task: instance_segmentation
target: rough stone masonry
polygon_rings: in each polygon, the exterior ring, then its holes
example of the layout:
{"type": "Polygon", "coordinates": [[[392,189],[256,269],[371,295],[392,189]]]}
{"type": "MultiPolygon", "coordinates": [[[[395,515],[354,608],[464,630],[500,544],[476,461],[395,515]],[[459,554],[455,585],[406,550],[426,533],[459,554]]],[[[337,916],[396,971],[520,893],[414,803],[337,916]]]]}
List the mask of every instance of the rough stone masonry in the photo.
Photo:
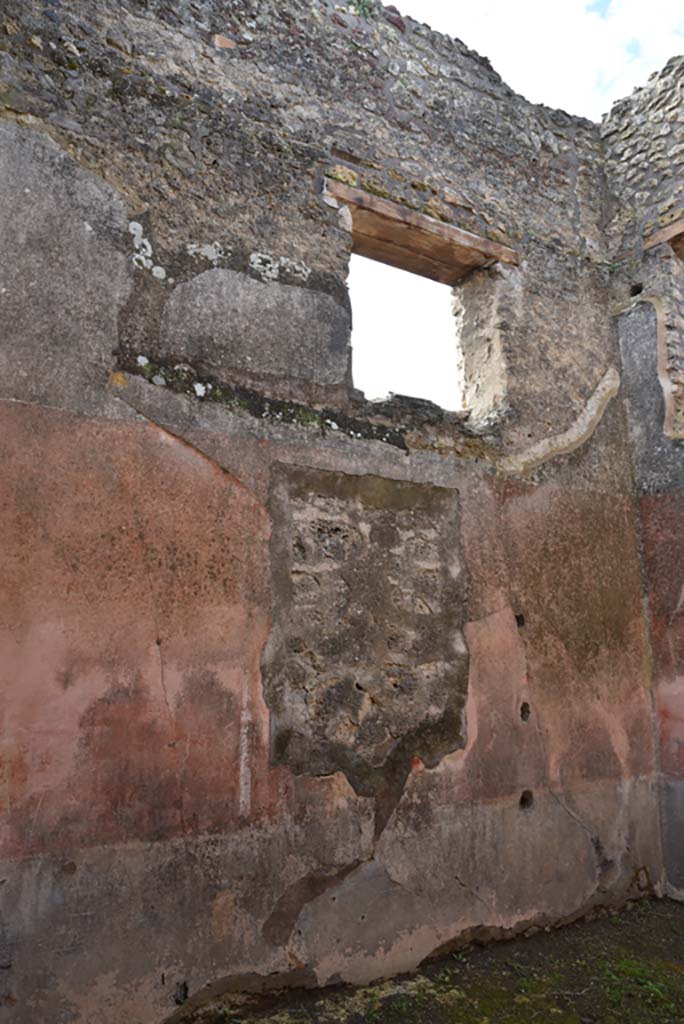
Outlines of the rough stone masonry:
{"type": "Polygon", "coordinates": [[[21,1024],[154,1024],[243,984],[359,982],[410,969],[440,948],[547,927],[648,894],[684,896],[684,58],[678,57],[596,125],[517,97],[479,55],[386,7],[321,0],[2,0],[0,15],[0,668],[3,695],[0,743],[0,1020],[21,1024]],[[456,415],[408,398],[370,404],[353,386],[347,270],[356,228],[343,188],[366,210],[391,210],[410,247],[420,237],[464,240],[482,257],[454,286],[455,323],[464,359],[467,411],[456,415]]]}

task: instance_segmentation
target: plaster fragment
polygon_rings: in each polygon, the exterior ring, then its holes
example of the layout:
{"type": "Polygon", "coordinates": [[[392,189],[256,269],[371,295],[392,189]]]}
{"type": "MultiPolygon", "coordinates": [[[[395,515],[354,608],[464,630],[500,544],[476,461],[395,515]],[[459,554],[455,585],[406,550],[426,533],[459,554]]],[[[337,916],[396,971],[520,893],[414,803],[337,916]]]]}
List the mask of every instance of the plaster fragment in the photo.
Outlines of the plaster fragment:
{"type": "Polygon", "coordinates": [[[301,261],[290,259],[286,257],[280,257],[279,262],[280,269],[285,272],[290,276],[302,282],[307,281],[311,273],[311,269],[301,261]]]}
{"type": "Polygon", "coordinates": [[[163,280],[167,277],[165,269],[159,265],[154,264],[152,259],[153,249],[149,240],[143,236],[143,227],[138,221],[131,221],[129,224],[129,231],[133,237],[133,241],[135,252],[132,257],[132,261],[137,268],[142,269],[151,270],[152,274],[156,279],[163,280]]]}
{"type": "Polygon", "coordinates": [[[279,262],[268,254],[256,252],[250,255],[249,261],[250,267],[254,273],[264,281],[274,281],[278,279],[280,271],[279,262]]]}
{"type": "Polygon", "coordinates": [[[338,218],[339,224],[341,228],[350,233],[352,232],[353,222],[351,211],[348,206],[341,206],[339,211],[338,218]]]}
{"type": "Polygon", "coordinates": [[[186,250],[189,255],[200,258],[205,258],[214,264],[229,254],[217,240],[213,242],[201,244],[191,243],[186,246],[186,250]]]}

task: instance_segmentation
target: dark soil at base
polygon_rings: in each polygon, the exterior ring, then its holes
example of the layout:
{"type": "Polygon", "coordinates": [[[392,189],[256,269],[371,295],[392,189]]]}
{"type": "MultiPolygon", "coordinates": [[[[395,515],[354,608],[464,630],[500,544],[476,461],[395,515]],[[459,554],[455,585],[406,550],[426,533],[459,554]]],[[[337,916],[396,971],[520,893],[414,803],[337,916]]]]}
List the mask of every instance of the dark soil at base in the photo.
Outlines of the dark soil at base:
{"type": "Polygon", "coordinates": [[[425,1024],[635,1024],[684,1024],[684,906],[668,900],[642,901],[618,913],[530,937],[467,950],[429,962],[416,973],[362,988],[342,987],[250,999],[242,1004],[222,1002],[191,1019],[207,1024],[425,1024]]]}

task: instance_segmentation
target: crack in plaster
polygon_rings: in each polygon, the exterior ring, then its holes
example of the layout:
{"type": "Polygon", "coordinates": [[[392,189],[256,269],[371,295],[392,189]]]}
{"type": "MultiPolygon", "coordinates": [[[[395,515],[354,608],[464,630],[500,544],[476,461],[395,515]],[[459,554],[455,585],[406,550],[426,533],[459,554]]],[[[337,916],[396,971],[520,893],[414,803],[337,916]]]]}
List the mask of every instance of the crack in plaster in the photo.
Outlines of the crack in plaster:
{"type": "Polygon", "coordinates": [[[236,477],[219,461],[185,436],[178,430],[174,430],[165,424],[161,423],[142,410],[121,392],[127,385],[126,375],[119,372],[111,374],[110,385],[116,391],[115,398],[122,402],[144,421],[189,450],[209,464],[214,471],[218,470],[229,478],[234,485],[249,495],[253,500],[257,501],[261,510],[266,514],[263,504],[243,481],[236,477]]]}
{"type": "Polygon", "coordinates": [[[172,728],[174,724],[173,716],[168,697],[168,694],[165,681],[164,664],[162,649],[162,641],[158,637],[155,644],[158,653],[159,669],[159,679],[165,705],[172,728]]]}
{"type": "Polygon", "coordinates": [[[486,900],[476,889],[464,882],[458,874],[454,873],[454,879],[460,887],[470,894],[484,906],[485,908],[499,924],[503,924],[503,918],[496,910],[493,904],[486,900]]]}

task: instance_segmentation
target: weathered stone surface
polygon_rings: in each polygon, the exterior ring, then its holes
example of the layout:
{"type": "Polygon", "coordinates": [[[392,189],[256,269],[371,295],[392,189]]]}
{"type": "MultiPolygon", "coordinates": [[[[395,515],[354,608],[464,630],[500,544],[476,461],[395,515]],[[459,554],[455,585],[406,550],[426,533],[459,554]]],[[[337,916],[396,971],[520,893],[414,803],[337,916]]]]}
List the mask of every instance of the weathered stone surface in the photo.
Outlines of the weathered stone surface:
{"type": "Polygon", "coordinates": [[[459,551],[458,509],[456,492],[381,479],[297,470],[276,475],[270,513],[277,524],[271,545],[274,570],[274,628],[264,659],[265,697],[271,709],[274,758],[301,773],[326,774],[341,767],[358,793],[382,797],[378,827],[382,827],[416,756],[433,768],[445,753],[464,743],[461,715],[467,689],[467,655],[463,633],[465,578],[459,551]]]}
{"type": "Polygon", "coordinates": [[[350,322],[348,311],[328,295],[273,281],[260,282],[229,269],[212,269],[199,274],[190,281],[177,285],[164,307],[159,352],[219,372],[241,371],[260,376],[294,377],[317,384],[331,385],[343,383],[348,370],[350,322]]]}
{"type": "MultiPolygon", "coordinates": [[[[404,34],[380,17],[353,17],[344,29],[329,19],[333,0],[319,0],[307,9],[256,8],[241,0],[227,14],[218,0],[176,11],[163,3],[120,8],[114,26],[110,12],[92,5],[86,25],[78,3],[66,0],[53,20],[10,0],[6,15],[21,27],[0,52],[0,78],[11,86],[8,109],[32,114],[34,127],[47,131],[89,168],[103,168],[126,199],[133,222],[143,224],[155,263],[141,274],[165,271],[164,286],[137,287],[126,314],[149,347],[159,336],[164,289],[189,279],[188,253],[218,242],[231,269],[250,272],[250,259],[263,253],[276,263],[283,258],[310,267],[309,288],[328,292],[342,304],[351,238],[335,212],[317,197],[326,171],[355,174],[361,187],[420,211],[438,209],[456,225],[497,241],[503,238],[536,260],[522,331],[512,329],[504,395],[494,389],[491,404],[476,413],[484,418],[508,409],[512,414],[497,423],[512,444],[567,429],[608,364],[607,326],[581,299],[582,291],[605,289],[608,255],[601,229],[603,185],[598,127],[524,102],[503,84],[490,65],[456,40],[424,35],[422,27],[407,19],[404,34]],[[584,372],[569,358],[559,379],[550,361],[539,359],[539,340],[555,330],[561,353],[582,346],[595,374],[584,372]],[[216,34],[250,42],[228,51],[215,50],[216,34]],[[531,369],[546,382],[535,392],[527,387],[531,369]],[[554,284],[562,273],[568,281],[568,302],[554,284]],[[571,285],[581,265],[584,270],[574,294],[571,285]],[[42,40],[39,52],[29,41],[34,34],[42,40]],[[345,94],[354,81],[353,103],[345,94]],[[135,48],[116,41],[135,39],[135,48]]],[[[314,380],[341,380],[342,340],[338,340],[330,367],[296,362],[309,348],[301,341],[291,349],[301,393],[307,395],[314,380]]]]}
{"type": "Polygon", "coordinates": [[[468,47],[372,3],[367,18],[328,0],[83,3],[5,0],[0,23],[0,462],[0,676],[4,701],[0,747],[0,1020],[20,1024],[153,1024],[230,987],[275,974],[307,984],[366,979],[410,968],[440,946],[557,923],[652,892],[684,892],[681,828],[684,729],[682,599],[682,267],[679,247],[643,243],[681,215],[681,58],[598,125],[524,102],[468,47]],[[464,278],[455,294],[470,410],[464,417],[407,398],[368,404],[354,390],[350,371],[348,274],[350,218],[323,186],[325,175],[515,250],[518,265],[485,267],[464,278]]]}
{"type": "Polygon", "coordinates": [[[682,504],[684,481],[684,266],[676,239],[652,246],[648,243],[681,217],[684,200],[684,123],[682,119],[683,57],[675,57],[640,90],[615,106],[603,125],[610,179],[619,201],[608,229],[623,261],[613,287],[623,309],[618,321],[638,515],[641,531],[643,569],[647,584],[653,686],[659,745],[664,866],[667,888],[680,899],[684,890],[684,865],[681,829],[684,674],[682,623],[682,504]]]}
{"type": "Polygon", "coordinates": [[[2,344],[0,348],[0,393],[2,397],[99,412],[109,405],[105,389],[118,341],[117,316],[129,295],[132,268],[120,248],[121,234],[126,228],[126,213],[120,197],[98,176],[84,171],[46,135],[0,119],[0,248],[3,254],[0,270],[0,319],[2,323],[2,344]]]}

